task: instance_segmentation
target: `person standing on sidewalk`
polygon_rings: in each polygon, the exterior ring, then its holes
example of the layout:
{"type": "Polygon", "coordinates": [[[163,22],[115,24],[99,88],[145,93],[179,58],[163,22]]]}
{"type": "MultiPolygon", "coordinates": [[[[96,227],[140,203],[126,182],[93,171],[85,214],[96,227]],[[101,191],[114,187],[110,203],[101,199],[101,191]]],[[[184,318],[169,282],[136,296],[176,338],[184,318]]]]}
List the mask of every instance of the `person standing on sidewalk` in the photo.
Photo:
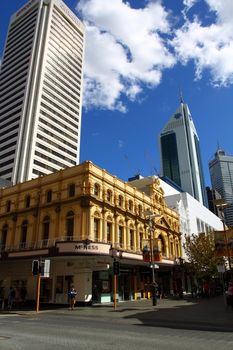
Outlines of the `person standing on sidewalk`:
{"type": "Polygon", "coordinates": [[[229,284],[227,292],[227,304],[233,308],[233,282],[229,282],[229,284]]]}
{"type": "Polygon", "coordinates": [[[69,308],[70,310],[74,310],[74,308],[76,300],[77,292],[73,286],[71,286],[70,290],[68,292],[69,303],[70,307],[69,308]]]}

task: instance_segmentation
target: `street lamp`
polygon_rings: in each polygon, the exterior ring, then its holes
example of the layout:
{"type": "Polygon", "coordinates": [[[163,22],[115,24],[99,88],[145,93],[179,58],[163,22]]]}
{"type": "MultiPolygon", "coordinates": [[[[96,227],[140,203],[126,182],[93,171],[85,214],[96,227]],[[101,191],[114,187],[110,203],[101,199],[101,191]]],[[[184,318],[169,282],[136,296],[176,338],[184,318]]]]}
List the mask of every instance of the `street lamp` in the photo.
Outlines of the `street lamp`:
{"type": "Polygon", "coordinates": [[[155,272],[155,268],[158,268],[158,265],[155,264],[154,259],[154,249],[153,226],[153,219],[157,218],[157,219],[161,218],[161,215],[157,214],[152,213],[154,212],[148,211],[146,212],[145,213],[146,217],[148,217],[149,226],[150,242],[150,266],[152,269],[152,305],[155,306],[156,306],[157,302],[156,301],[156,289],[155,272]]]}

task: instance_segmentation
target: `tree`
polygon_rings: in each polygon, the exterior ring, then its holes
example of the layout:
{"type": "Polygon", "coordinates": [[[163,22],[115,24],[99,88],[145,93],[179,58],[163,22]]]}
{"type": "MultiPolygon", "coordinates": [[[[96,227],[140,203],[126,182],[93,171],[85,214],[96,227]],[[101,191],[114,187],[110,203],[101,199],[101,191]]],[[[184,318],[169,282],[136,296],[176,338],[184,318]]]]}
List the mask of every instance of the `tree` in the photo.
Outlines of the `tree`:
{"type": "Polygon", "coordinates": [[[207,234],[202,233],[198,235],[194,234],[190,236],[185,235],[185,242],[183,246],[188,259],[191,266],[190,266],[197,278],[203,279],[207,279],[216,275],[217,273],[217,266],[220,262],[218,257],[215,256],[215,244],[213,235],[211,233],[207,234]]]}

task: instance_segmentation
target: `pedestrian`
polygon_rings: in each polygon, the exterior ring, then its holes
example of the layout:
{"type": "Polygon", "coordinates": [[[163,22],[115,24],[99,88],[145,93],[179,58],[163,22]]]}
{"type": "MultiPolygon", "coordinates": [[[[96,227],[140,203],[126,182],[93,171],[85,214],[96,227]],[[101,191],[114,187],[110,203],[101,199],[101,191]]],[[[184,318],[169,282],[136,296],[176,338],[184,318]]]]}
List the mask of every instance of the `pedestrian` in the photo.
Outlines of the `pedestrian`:
{"type": "Polygon", "coordinates": [[[233,308],[233,282],[229,282],[229,285],[227,291],[227,304],[233,308]]]}
{"type": "Polygon", "coordinates": [[[73,286],[72,285],[69,291],[68,290],[69,306],[70,306],[69,309],[72,310],[74,309],[75,304],[76,300],[77,292],[73,286]]]}
{"type": "Polygon", "coordinates": [[[8,309],[11,310],[12,308],[15,297],[15,289],[14,291],[13,287],[10,287],[8,294],[8,309]]]}

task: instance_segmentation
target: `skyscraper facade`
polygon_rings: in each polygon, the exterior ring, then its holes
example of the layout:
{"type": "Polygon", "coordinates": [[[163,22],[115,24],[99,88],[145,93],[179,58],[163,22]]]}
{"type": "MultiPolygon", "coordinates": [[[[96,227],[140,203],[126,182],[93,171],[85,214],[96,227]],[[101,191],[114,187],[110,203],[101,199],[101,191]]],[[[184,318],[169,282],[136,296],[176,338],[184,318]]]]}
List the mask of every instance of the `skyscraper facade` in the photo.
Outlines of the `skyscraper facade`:
{"type": "Polygon", "coordinates": [[[188,106],[181,99],[181,104],[160,133],[160,143],[161,175],[167,177],[177,184],[183,191],[187,192],[201,203],[208,207],[203,174],[200,150],[199,144],[199,140],[190,112],[188,106]]]}
{"type": "Polygon", "coordinates": [[[83,55],[85,35],[85,30],[83,24],[73,12],[60,0],[31,0],[16,13],[11,18],[0,71],[0,177],[15,183],[21,182],[65,168],[79,163],[81,119],[83,67],[83,55]]]}
{"type": "Polygon", "coordinates": [[[211,181],[213,189],[218,191],[218,192],[228,205],[228,206],[224,211],[225,221],[228,226],[233,226],[233,156],[226,155],[224,150],[218,149],[215,155],[214,159],[209,162],[209,168],[211,181]]]}

